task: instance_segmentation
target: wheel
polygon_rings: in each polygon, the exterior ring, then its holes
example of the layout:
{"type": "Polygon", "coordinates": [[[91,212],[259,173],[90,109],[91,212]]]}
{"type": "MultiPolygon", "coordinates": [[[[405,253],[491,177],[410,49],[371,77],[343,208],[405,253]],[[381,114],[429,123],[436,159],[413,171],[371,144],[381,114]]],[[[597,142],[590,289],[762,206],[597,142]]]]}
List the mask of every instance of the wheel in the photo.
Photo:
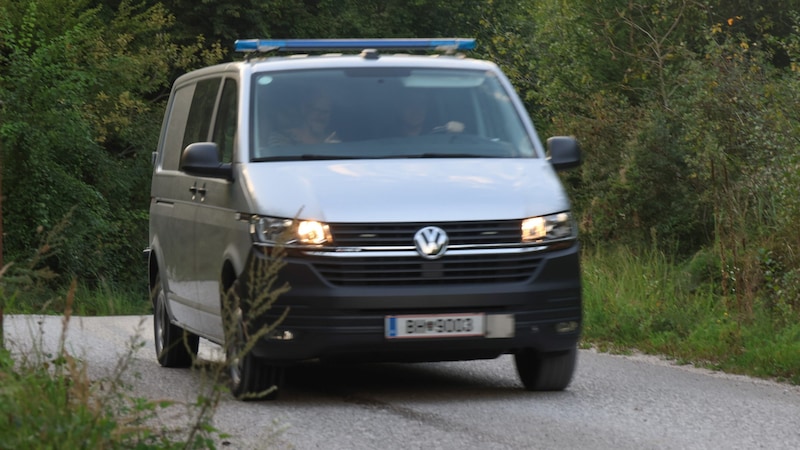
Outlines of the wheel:
{"type": "Polygon", "coordinates": [[[570,350],[554,353],[541,353],[531,349],[525,349],[515,354],[515,361],[518,374],[525,388],[530,391],[557,391],[564,390],[570,383],[577,364],[577,348],[573,346],[570,350]]]}
{"type": "Polygon", "coordinates": [[[199,337],[171,323],[166,303],[166,297],[159,277],[157,277],[151,292],[151,298],[154,309],[154,337],[156,354],[159,364],[164,367],[190,367],[197,355],[199,341],[199,337]]]}
{"type": "Polygon", "coordinates": [[[283,382],[284,371],[282,366],[267,364],[255,356],[246,348],[248,343],[246,330],[243,322],[241,309],[237,308],[226,321],[226,339],[225,348],[230,388],[233,395],[240,400],[275,400],[278,396],[279,389],[283,382]]]}

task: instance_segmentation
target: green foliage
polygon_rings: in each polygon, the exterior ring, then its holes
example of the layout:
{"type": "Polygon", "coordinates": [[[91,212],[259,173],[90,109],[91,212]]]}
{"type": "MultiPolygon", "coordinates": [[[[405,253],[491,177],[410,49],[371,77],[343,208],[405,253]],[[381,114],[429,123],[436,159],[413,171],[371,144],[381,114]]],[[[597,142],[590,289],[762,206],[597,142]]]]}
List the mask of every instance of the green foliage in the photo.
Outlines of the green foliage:
{"type": "MultiPolygon", "coordinates": [[[[394,0],[143,1],[38,0],[27,2],[0,0],[0,140],[2,147],[4,241],[7,258],[22,261],[56,229],[64,230],[46,242],[50,248],[33,269],[48,268],[62,275],[60,289],[77,274],[87,287],[135,292],[146,278],[140,252],[146,245],[150,152],[154,150],[170,82],[184,71],[235,56],[225,52],[236,38],[476,36],[479,49],[471,54],[495,60],[508,75],[530,111],[541,135],[576,135],[584,150],[584,166],[565,174],[585,244],[591,249],[609,249],[615,245],[668,255],[673,267],[688,267],[691,290],[716,296],[706,335],[668,312],[660,325],[642,327],[620,320],[639,313],[623,305],[601,320],[614,324],[605,335],[627,342],[659,328],[664,343],[672,336],[695,336],[696,342],[728,336],[746,343],[749,336],[737,327],[769,318],[779,330],[798,320],[800,210],[800,0],[780,0],[775,2],[658,0],[651,2],[623,0],[490,1],[394,0]],[[730,313],[729,319],[716,324],[720,311],[730,313]]],[[[707,308],[707,300],[688,297],[683,308],[707,308]]],[[[19,297],[17,305],[37,304],[19,297]]]]}
{"type": "MultiPolygon", "coordinates": [[[[759,297],[776,295],[765,288],[759,248],[781,256],[781,277],[788,285],[800,263],[793,250],[800,242],[792,229],[797,222],[799,195],[797,142],[800,131],[798,111],[798,13],[800,6],[796,1],[781,2],[787,8],[779,15],[758,5],[735,2],[695,2],[668,0],[653,2],[610,1],[592,2],[575,0],[567,2],[540,2],[523,13],[533,18],[532,38],[539,50],[534,65],[538,82],[528,91],[536,121],[547,134],[575,134],[583,144],[585,162],[581,169],[565,175],[579,218],[584,241],[591,246],[613,242],[642,249],[655,248],[684,259],[699,251],[711,251],[719,261],[718,287],[729,307],[751,318],[759,297]]],[[[786,285],[780,292],[793,291],[786,285]]]]}
{"type": "MultiPolygon", "coordinates": [[[[28,326],[31,336],[21,336],[5,345],[5,308],[16,301],[15,295],[49,274],[43,270],[16,269],[16,277],[10,275],[13,262],[0,269],[0,416],[7,426],[0,427],[0,449],[36,448],[169,449],[215,449],[217,443],[229,437],[213,426],[213,419],[223,395],[228,392],[223,386],[227,368],[234,364],[264,336],[273,330],[287,314],[285,310],[275,322],[256,327],[242,344],[241,351],[222,361],[191,361],[202,381],[195,402],[181,403],[167,399],[144,398],[133,394],[130,380],[133,360],[146,343],[142,338],[144,318],[140,323],[108,375],[89,375],[89,364],[73,355],[68,348],[67,336],[74,311],[80,313],[80,296],[76,281],[72,282],[59,309],[63,313],[54,318],[31,317],[28,326]],[[55,350],[45,343],[45,322],[54,319],[62,325],[55,350]],[[14,294],[7,294],[8,287],[13,288],[14,294]]],[[[246,301],[252,315],[266,313],[281,294],[288,290],[288,286],[275,286],[277,272],[283,265],[284,250],[280,247],[271,256],[270,261],[255,265],[249,273],[252,288],[246,301]]],[[[227,305],[240,304],[236,293],[228,293],[236,299],[227,305]]],[[[37,251],[37,255],[44,255],[48,251],[46,246],[37,251]]],[[[266,430],[274,437],[283,430],[266,430]]],[[[33,256],[33,267],[38,256],[33,256]]]]}
{"type": "MultiPolygon", "coordinates": [[[[211,424],[207,406],[200,397],[196,405],[190,405],[190,410],[198,411],[195,422],[187,429],[168,429],[161,417],[175,406],[175,402],[134,397],[125,378],[135,354],[144,344],[138,334],[131,339],[125,353],[121,356],[112,372],[106,376],[90,376],[87,363],[75,357],[67,350],[66,337],[74,302],[75,282],[67,294],[62,322],[61,334],[55,352],[44,347],[41,329],[38,336],[31,336],[25,348],[8,348],[0,344],[0,416],[7,425],[0,428],[0,449],[39,448],[107,448],[112,449],[135,448],[147,449],[214,448],[213,436],[220,435],[211,424]]],[[[8,298],[0,291],[0,333],[3,323],[2,306],[8,298]]]]}
{"type": "Polygon", "coordinates": [[[184,430],[171,430],[159,425],[161,417],[177,406],[174,402],[141,398],[131,395],[129,386],[121,378],[140,342],[132,342],[128,353],[121,357],[118,366],[122,371],[100,378],[89,377],[87,364],[71,355],[64,349],[52,357],[41,354],[15,361],[8,350],[0,349],[0,414],[9,426],[0,427],[0,449],[39,448],[106,448],[113,449],[136,448],[145,449],[214,448],[213,436],[218,434],[208,421],[195,427],[204,429],[202,433],[191,434],[184,430]]]}
{"type": "Polygon", "coordinates": [[[197,2],[189,0],[169,0],[161,2],[147,1],[149,5],[163,4],[179,18],[175,33],[179,42],[188,43],[203,35],[209,42],[219,42],[225,48],[231,48],[235,39],[252,38],[346,38],[369,37],[407,37],[412,36],[441,37],[458,35],[472,31],[479,20],[478,12],[484,2],[469,0],[444,1],[436,0],[262,0],[197,2]]]}
{"type": "Polygon", "coordinates": [[[713,254],[702,252],[684,267],[658,251],[637,252],[618,246],[612,250],[600,249],[585,253],[583,257],[585,314],[584,340],[604,348],[626,349],[635,348],[646,352],[663,354],[678,360],[688,361],[731,372],[766,377],[779,377],[796,383],[800,382],[800,328],[796,319],[800,310],[796,303],[779,310],[773,305],[757,303],[750,318],[745,318],[737,311],[730,309],[714,278],[716,272],[713,254]]]}
{"type": "Polygon", "coordinates": [[[159,5],[144,10],[124,0],[112,14],[87,2],[51,0],[31,2],[0,2],[0,98],[4,103],[0,133],[3,144],[3,169],[5,250],[10,259],[22,259],[29,249],[39,247],[38,236],[30,232],[40,227],[50,231],[60,223],[66,224],[44,263],[66,279],[78,276],[90,283],[106,280],[124,285],[138,283],[147,276],[140,255],[146,244],[149,193],[150,153],[155,146],[164,105],[151,101],[164,96],[177,69],[221,59],[221,52],[212,48],[198,57],[194,48],[183,48],[171,43],[167,32],[174,19],[159,5]]]}

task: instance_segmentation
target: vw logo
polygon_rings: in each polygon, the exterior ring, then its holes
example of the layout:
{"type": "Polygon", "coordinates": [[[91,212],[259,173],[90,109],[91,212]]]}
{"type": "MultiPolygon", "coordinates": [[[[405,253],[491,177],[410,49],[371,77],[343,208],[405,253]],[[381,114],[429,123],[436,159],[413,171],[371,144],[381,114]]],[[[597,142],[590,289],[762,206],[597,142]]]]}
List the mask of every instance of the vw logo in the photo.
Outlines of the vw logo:
{"type": "Polygon", "coordinates": [[[445,231],[438,227],[432,226],[428,226],[417,231],[414,237],[415,246],[418,252],[423,258],[430,259],[436,259],[442,257],[447,247],[449,240],[445,231]]]}

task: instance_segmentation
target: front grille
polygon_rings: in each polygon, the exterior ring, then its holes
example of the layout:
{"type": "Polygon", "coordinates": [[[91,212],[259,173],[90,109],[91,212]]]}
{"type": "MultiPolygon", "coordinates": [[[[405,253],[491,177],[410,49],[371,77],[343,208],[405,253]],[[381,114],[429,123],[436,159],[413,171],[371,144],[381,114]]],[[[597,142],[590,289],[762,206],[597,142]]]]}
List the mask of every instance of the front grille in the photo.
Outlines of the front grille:
{"type": "Polygon", "coordinates": [[[338,248],[364,248],[363,256],[334,257],[317,254],[310,259],[318,272],[330,283],[341,286],[402,286],[503,283],[524,281],[533,275],[541,260],[536,252],[521,252],[517,246],[501,252],[493,251],[477,251],[464,255],[446,253],[441,259],[427,260],[410,251],[402,256],[370,256],[368,250],[404,247],[414,248],[413,236],[420,229],[429,225],[435,225],[445,230],[449,237],[449,246],[485,247],[520,244],[520,221],[494,221],[486,222],[375,224],[332,224],[331,229],[338,248]]]}
{"type": "Polygon", "coordinates": [[[540,261],[539,255],[525,254],[489,254],[451,257],[447,255],[436,261],[424,261],[421,257],[413,258],[362,257],[354,258],[333,258],[319,257],[313,260],[314,266],[324,278],[333,284],[343,286],[367,286],[461,284],[497,283],[522,281],[532,276],[540,261]]]}
{"type": "Polygon", "coordinates": [[[456,245],[519,244],[521,233],[521,220],[512,220],[509,221],[453,222],[443,223],[403,223],[381,224],[335,224],[331,225],[334,241],[338,247],[374,247],[397,246],[414,246],[413,239],[415,233],[420,229],[430,225],[435,225],[445,230],[448,235],[451,246],[456,245]]]}

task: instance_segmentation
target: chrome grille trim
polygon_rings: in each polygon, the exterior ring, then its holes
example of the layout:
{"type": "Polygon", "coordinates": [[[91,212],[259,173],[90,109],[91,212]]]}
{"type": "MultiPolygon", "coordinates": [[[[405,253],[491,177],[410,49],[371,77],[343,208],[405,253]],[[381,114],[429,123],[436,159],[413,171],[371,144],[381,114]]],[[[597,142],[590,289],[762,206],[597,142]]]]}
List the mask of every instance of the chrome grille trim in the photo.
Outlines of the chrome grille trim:
{"type": "MultiPolygon", "coordinates": [[[[407,248],[385,249],[361,248],[352,250],[320,251],[308,251],[303,253],[307,255],[318,257],[345,258],[357,258],[372,257],[379,258],[383,257],[406,258],[413,258],[418,259],[419,255],[413,247],[407,248]]],[[[468,248],[471,246],[460,246],[464,248],[456,248],[450,247],[445,255],[452,256],[469,256],[510,254],[537,253],[546,250],[548,246],[522,247],[494,248],[468,248]]]]}
{"type": "Polygon", "coordinates": [[[521,220],[507,220],[501,221],[410,223],[384,223],[370,224],[336,223],[330,224],[334,242],[340,247],[363,247],[367,248],[384,247],[400,247],[413,245],[413,237],[418,230],[427,226],[436,226],[443,229],[448,235],[450,248],[465,245],[471,246],[484,245],[520,245],[521,235],[521,220]]]}

